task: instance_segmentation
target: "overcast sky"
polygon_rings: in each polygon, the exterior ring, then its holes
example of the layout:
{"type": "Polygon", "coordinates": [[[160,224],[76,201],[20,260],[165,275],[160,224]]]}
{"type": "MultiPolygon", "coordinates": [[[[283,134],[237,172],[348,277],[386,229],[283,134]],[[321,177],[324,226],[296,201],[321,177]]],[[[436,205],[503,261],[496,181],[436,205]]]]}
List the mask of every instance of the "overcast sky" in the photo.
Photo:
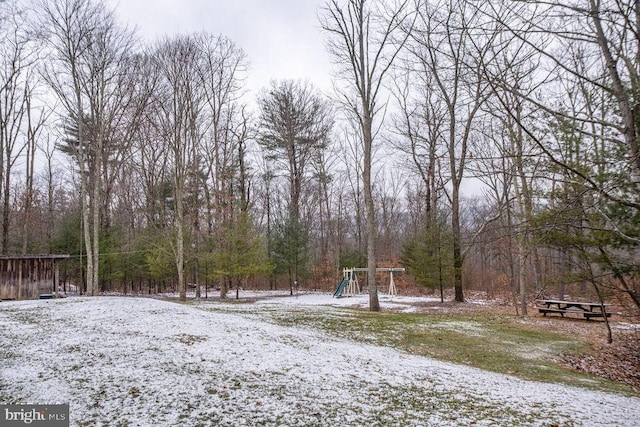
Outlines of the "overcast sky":
{"type": "Polygon", "coordinates": [[[114,8],[121,21],[137,28],[141,36],[150,41],[165,35],[203,31],[226,35],[246,52],[250,65],[248,87],[254,92],[269,85],[270,79],[301,79],[310,81],[319,89],[329,93],[331,86],[331,64],[323,42],[318,20],[318,7],[324,4],[322,0],[107,0],[107,4],[114,8]]]}
{"type": "MultiPolygon", "coordinates": [[[[166,35],[204,31],[227,36],[246,52],[250,65],[247,84],[251,93],[247,95],[254,100],[258,90],[268,87],[271,79],[297,79],[308,80],[327,95],[332,95],[331,75],[334,69],[323,41],[326,35],[321,32],[318,19],[319,7],[323,6],[326,0],[106,0],[107,4],[114,8],[121,22],[137,27],[140,36],[149,41],[166,35]]],[[[478,180],[464,180],[462,193],[477,193],[478,180]]]]}

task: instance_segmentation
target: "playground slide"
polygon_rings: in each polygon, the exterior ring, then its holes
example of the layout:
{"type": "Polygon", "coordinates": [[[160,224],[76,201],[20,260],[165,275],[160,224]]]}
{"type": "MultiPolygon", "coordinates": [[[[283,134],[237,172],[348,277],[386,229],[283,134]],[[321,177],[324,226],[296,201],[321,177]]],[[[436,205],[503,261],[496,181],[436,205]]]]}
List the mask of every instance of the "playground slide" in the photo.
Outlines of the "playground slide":
{"type": "Polygon", "coordinates": [[[339,298],[342,294],[346,286],[349,282],[349,280],[347,277],[343,277],[342,281],[338,284],[337,288],[333,295],[334,298],[339,298]]]}

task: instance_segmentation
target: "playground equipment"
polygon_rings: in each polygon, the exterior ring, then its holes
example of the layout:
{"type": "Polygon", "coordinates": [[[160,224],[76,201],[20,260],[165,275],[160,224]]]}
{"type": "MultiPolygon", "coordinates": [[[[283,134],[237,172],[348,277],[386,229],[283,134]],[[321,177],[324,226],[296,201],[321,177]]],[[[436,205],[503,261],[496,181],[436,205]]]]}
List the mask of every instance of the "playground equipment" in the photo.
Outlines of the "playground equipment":
{"type": "MultiPolygon", "coordinates": [[[[360,293],[360,289],[356,272],[365,272],[369,270],[366,268],[343,268],[343,277],[341,281],[338,285],[333,295],[336,299],[342,296],[353,296],[360,293]]],[[[388,291],[388,294],[393,296],[397,295],[397,290],[394,282],[393,273],[396,272],[405,272],[405,268],[376,268],[376,272],[390,272],[390,279],[388,291]]]]}

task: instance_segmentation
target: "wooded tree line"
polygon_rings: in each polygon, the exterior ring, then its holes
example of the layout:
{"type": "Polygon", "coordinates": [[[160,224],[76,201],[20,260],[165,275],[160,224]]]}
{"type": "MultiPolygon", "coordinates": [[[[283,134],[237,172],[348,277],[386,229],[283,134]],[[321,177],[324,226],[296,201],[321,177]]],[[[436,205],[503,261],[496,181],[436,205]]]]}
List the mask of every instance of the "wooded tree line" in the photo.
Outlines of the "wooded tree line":
{"type": "Polygon", "coordinates": [[[275,80],[258,94],[247,94],[248,59],[240,47],[223,35],[200,33],[167,36],[153,43],[143,42],[99,0],[0,0],[0,248],[3,254],[71,253],[64,275],[89,295],[109,290],[152,292],[177,290],[184,300],[190,283],[217,287],[222,296],[251,282],[265,287],[326,286],[336,283],[341,267],[367,265],[371,310],[379,309],[374,267],[403,263],[420,286],[455,290],[455,300],[463,302],[465,287],[512,295],[525,314],[527,299],[545,294],[606,296],[638,310],[640,221],[640,3],[616,0],[530,1],[408,0],[328,0],[317,13],[336,70],[335,93],[323,94],[307,81],[275,80]]]}

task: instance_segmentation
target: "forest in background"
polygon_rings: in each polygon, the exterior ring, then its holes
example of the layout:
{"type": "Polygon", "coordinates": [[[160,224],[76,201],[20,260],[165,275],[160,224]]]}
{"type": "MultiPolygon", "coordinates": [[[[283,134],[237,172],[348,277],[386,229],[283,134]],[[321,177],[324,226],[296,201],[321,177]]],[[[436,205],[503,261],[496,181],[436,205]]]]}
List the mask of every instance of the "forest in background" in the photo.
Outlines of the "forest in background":
{"type": "Polygon", "coordinates": [[[0,253],[5,254],[70,253],[62,269],[64,282],[91,296],[103,292],[179,292],[182,300],[193,283],[218,289],[223,298],[231,287],[333,289],[345,267],[367,267],[371,309],[378,310],[374,267],[405,265],[418,286],[453,291],[458,302],[469,288],[511,296],[525,315],[529,299],[544,296],[614,300],[636,315],[640,307],[640,148],[640,4],[621,0],[514,1],[430,0],[328,0],[317,13],[336,72],[334,93],[322,94],[308,81],[275,80],[258,94],[247,93],[245,81],[251,71],[242,48],[224,35],[203,33],[181,34],[145,43],[99,0],[1,0],[0,5],[0,253]],[[468,182],[475,191],[461,191],[468,182]]]}

